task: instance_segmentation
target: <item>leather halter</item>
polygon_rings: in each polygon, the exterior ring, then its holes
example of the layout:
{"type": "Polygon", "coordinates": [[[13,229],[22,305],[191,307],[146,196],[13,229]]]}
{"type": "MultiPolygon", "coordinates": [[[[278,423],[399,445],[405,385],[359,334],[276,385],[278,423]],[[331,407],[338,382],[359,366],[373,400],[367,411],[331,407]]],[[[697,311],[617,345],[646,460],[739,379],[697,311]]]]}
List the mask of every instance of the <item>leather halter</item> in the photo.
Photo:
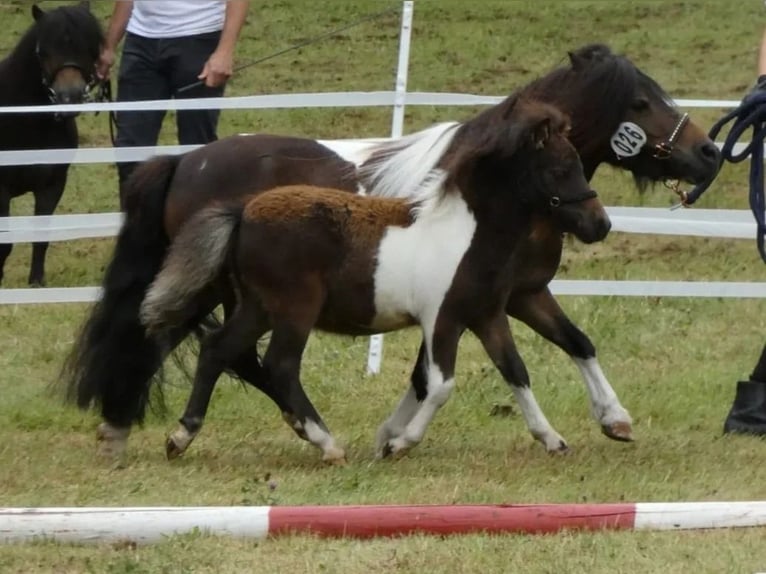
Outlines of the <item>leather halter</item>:
{"type": "Polygon", "coordinates": [[[675,126],[669,137],[666,141],[658,143],[652,148],[653,150],[652,156],[657,159],[664,160],[669,159],[680,135],[689,120],[689,113],[684,113],[675,126]]]}
{"type": "Polygon", "coordinates": [[[39,49],[39,43],[35,48],[35,54],[39,63],[42,74],[41,79],[42,86],[44,87],[51,103],[55,104],[59,103],[57,99],[57,95],[52,86],[59,72],[66,68],[72,68],[78,70],[83,78],[86,82],[86,86],[83,95],[87,95],[97,83],[97,79],[94,73],[88,73],[79,63],[72,61],[65,61],[49,74],[45,71],[39,49]]]}

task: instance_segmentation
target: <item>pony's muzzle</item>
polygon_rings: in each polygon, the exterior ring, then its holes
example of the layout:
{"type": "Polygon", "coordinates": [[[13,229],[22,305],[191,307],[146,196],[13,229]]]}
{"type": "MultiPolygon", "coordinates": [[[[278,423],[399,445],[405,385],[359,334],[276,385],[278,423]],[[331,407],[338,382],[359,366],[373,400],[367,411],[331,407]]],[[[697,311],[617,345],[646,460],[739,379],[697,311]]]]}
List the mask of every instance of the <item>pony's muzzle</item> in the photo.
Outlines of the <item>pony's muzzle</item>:
{"type": "Polygon", "coordinates": [[[75,104],[83,102],[87,93],[87,83],[81,71],[76,68],[64,68],[57,73],[54,81],[50,87],[52,98],[57,104],[75,104]]]}
{"type": "Polygon", "coordinates": [[[581,206],[580,217],[574,234],[584,243],[593,243],[603,240],[608,234],[611,229],[611,221],[603,206],[598,198],[594,198],[582,202],[581,206]]]}

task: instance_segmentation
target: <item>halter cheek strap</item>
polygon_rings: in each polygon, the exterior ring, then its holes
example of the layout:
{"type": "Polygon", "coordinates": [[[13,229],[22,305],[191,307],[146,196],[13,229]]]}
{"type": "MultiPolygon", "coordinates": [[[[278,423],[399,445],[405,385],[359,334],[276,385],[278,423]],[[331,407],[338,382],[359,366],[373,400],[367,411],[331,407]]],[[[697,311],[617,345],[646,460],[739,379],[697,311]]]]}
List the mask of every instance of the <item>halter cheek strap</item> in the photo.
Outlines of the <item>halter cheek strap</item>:
{"type": "Polygon", "coordinates": [[[621,122],[610,141],[611,146],[618,160],[638,155],[645,149],[650,150],[652,157],[662,160],[669,159],[676,143],[689,119],[688,113],[684,113],[677,122],[667,140],[658,143],[653,146],[647,146],[648,139],[643,129],[633,122],[621,122]]]}
{"type": "Polygon", "coordinates": [[[549,201],[549,206],[552,208],[557,208],[563,205],[577,203],[598,197],[598,194],[594,190],[590,189],[586,192],[572,197],[562,198],[559,196],[552,196],[549,201]]]}
{"type": "Polygon", "coordinates": [[[669,159],[672,153],[675,144],[680,136],[681,133],[689,120],[689,113],[684,113],[679,120],[669,138],[665,142],[661,142],[655,145],[653,156],[658,159],[669,159]]]}

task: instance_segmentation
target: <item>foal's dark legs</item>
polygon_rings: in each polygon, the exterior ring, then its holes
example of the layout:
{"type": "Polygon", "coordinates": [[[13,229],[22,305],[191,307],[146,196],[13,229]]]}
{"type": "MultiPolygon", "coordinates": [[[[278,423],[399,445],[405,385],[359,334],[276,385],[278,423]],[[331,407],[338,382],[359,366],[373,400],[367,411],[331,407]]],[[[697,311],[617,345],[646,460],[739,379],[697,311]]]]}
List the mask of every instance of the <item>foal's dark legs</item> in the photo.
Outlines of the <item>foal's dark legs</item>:
{"type": "Polygon", "coordinates": [[[506,381],[511,387],[530,432],[538,440],[545,445],[547,452],[566,452],[568,448],[566,442],[551,426],[538,404],[530,388],[530,381],[527,369],[515,346],[505,314],[499,312],[496,316],[488,318],[471,329],[482,343],[487,353],[506,381]]]}
{"type": "Polygon", "coordinates": [[[587,336],[572,323],[559,306],[547,287],[538,292],[512,295],[505,310],[509,315],[522,321],[539,334],[558,346],[570,356],[582,374],[590,399],[592,416],[598,421],[605,435],[616,440],[627,441],[632,440],[632,421],[628,412],[621,404],[616,394],[603,373],[596,357],[595,348],[587,336]]]}
{"type": "Polygon", "coordinates": [[[322,451],[324,461],[336,464],[345,464],[345,452],[338,445],[303,389],[300,380],[300,367],[303,354],[313,322],[309,327],[300,324],[305,322],[281,318],[275,320],[270,342],[264,358],[263,365],[267,372],[271,389],[281,389],[281,398],[275,400],[278,405],[284,400],[283,417],[299,436],[310,442],[322,451]]]}

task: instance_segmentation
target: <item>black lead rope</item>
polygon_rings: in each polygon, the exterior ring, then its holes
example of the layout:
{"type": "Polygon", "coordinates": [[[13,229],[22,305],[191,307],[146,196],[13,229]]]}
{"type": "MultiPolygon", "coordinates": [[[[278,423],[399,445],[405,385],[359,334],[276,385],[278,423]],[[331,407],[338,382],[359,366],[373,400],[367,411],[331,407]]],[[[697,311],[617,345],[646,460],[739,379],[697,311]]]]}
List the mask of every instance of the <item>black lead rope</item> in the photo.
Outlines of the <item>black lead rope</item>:
{"type": "MultiPolygon", "coordinates": [[[[367,22],[375,20],[399,11],[399,7],[395,7],[384,11],[373,13],[352,22],[342,27],[324,33],[305,40],[245,64],[234,68],[234,72],[238,72],[242,70],[292,51],[315,43],[367,22]]],[[[204,84],[204,80],[200,80],[180,88],[175,92],[179,94],[200,86],[204,84]]]]}
{"type": "MultiPolygon", "coordinates": [[[[751,158],[749,181],[749,203],[757,225],[756,237],[758,250],[764,262],[766,262],[766,202],[764,198],[764,174],[763,170],[764,152],[764,139],[766,135],[766,92],[756,92],[746,96],[738,107],[715,123],[709,133],[709,137],[714,140],[725,125],[733,121],[722,147],[722,162],[738,163],[751,158]],[[742,134],[748,130],[752,130],[751,140],[740,154],[734,154],[734,148],[742,134]]],[[[709,187],[715,178],[696,186],[685,198],[684,205],[693,205],[709,187]]]]}

